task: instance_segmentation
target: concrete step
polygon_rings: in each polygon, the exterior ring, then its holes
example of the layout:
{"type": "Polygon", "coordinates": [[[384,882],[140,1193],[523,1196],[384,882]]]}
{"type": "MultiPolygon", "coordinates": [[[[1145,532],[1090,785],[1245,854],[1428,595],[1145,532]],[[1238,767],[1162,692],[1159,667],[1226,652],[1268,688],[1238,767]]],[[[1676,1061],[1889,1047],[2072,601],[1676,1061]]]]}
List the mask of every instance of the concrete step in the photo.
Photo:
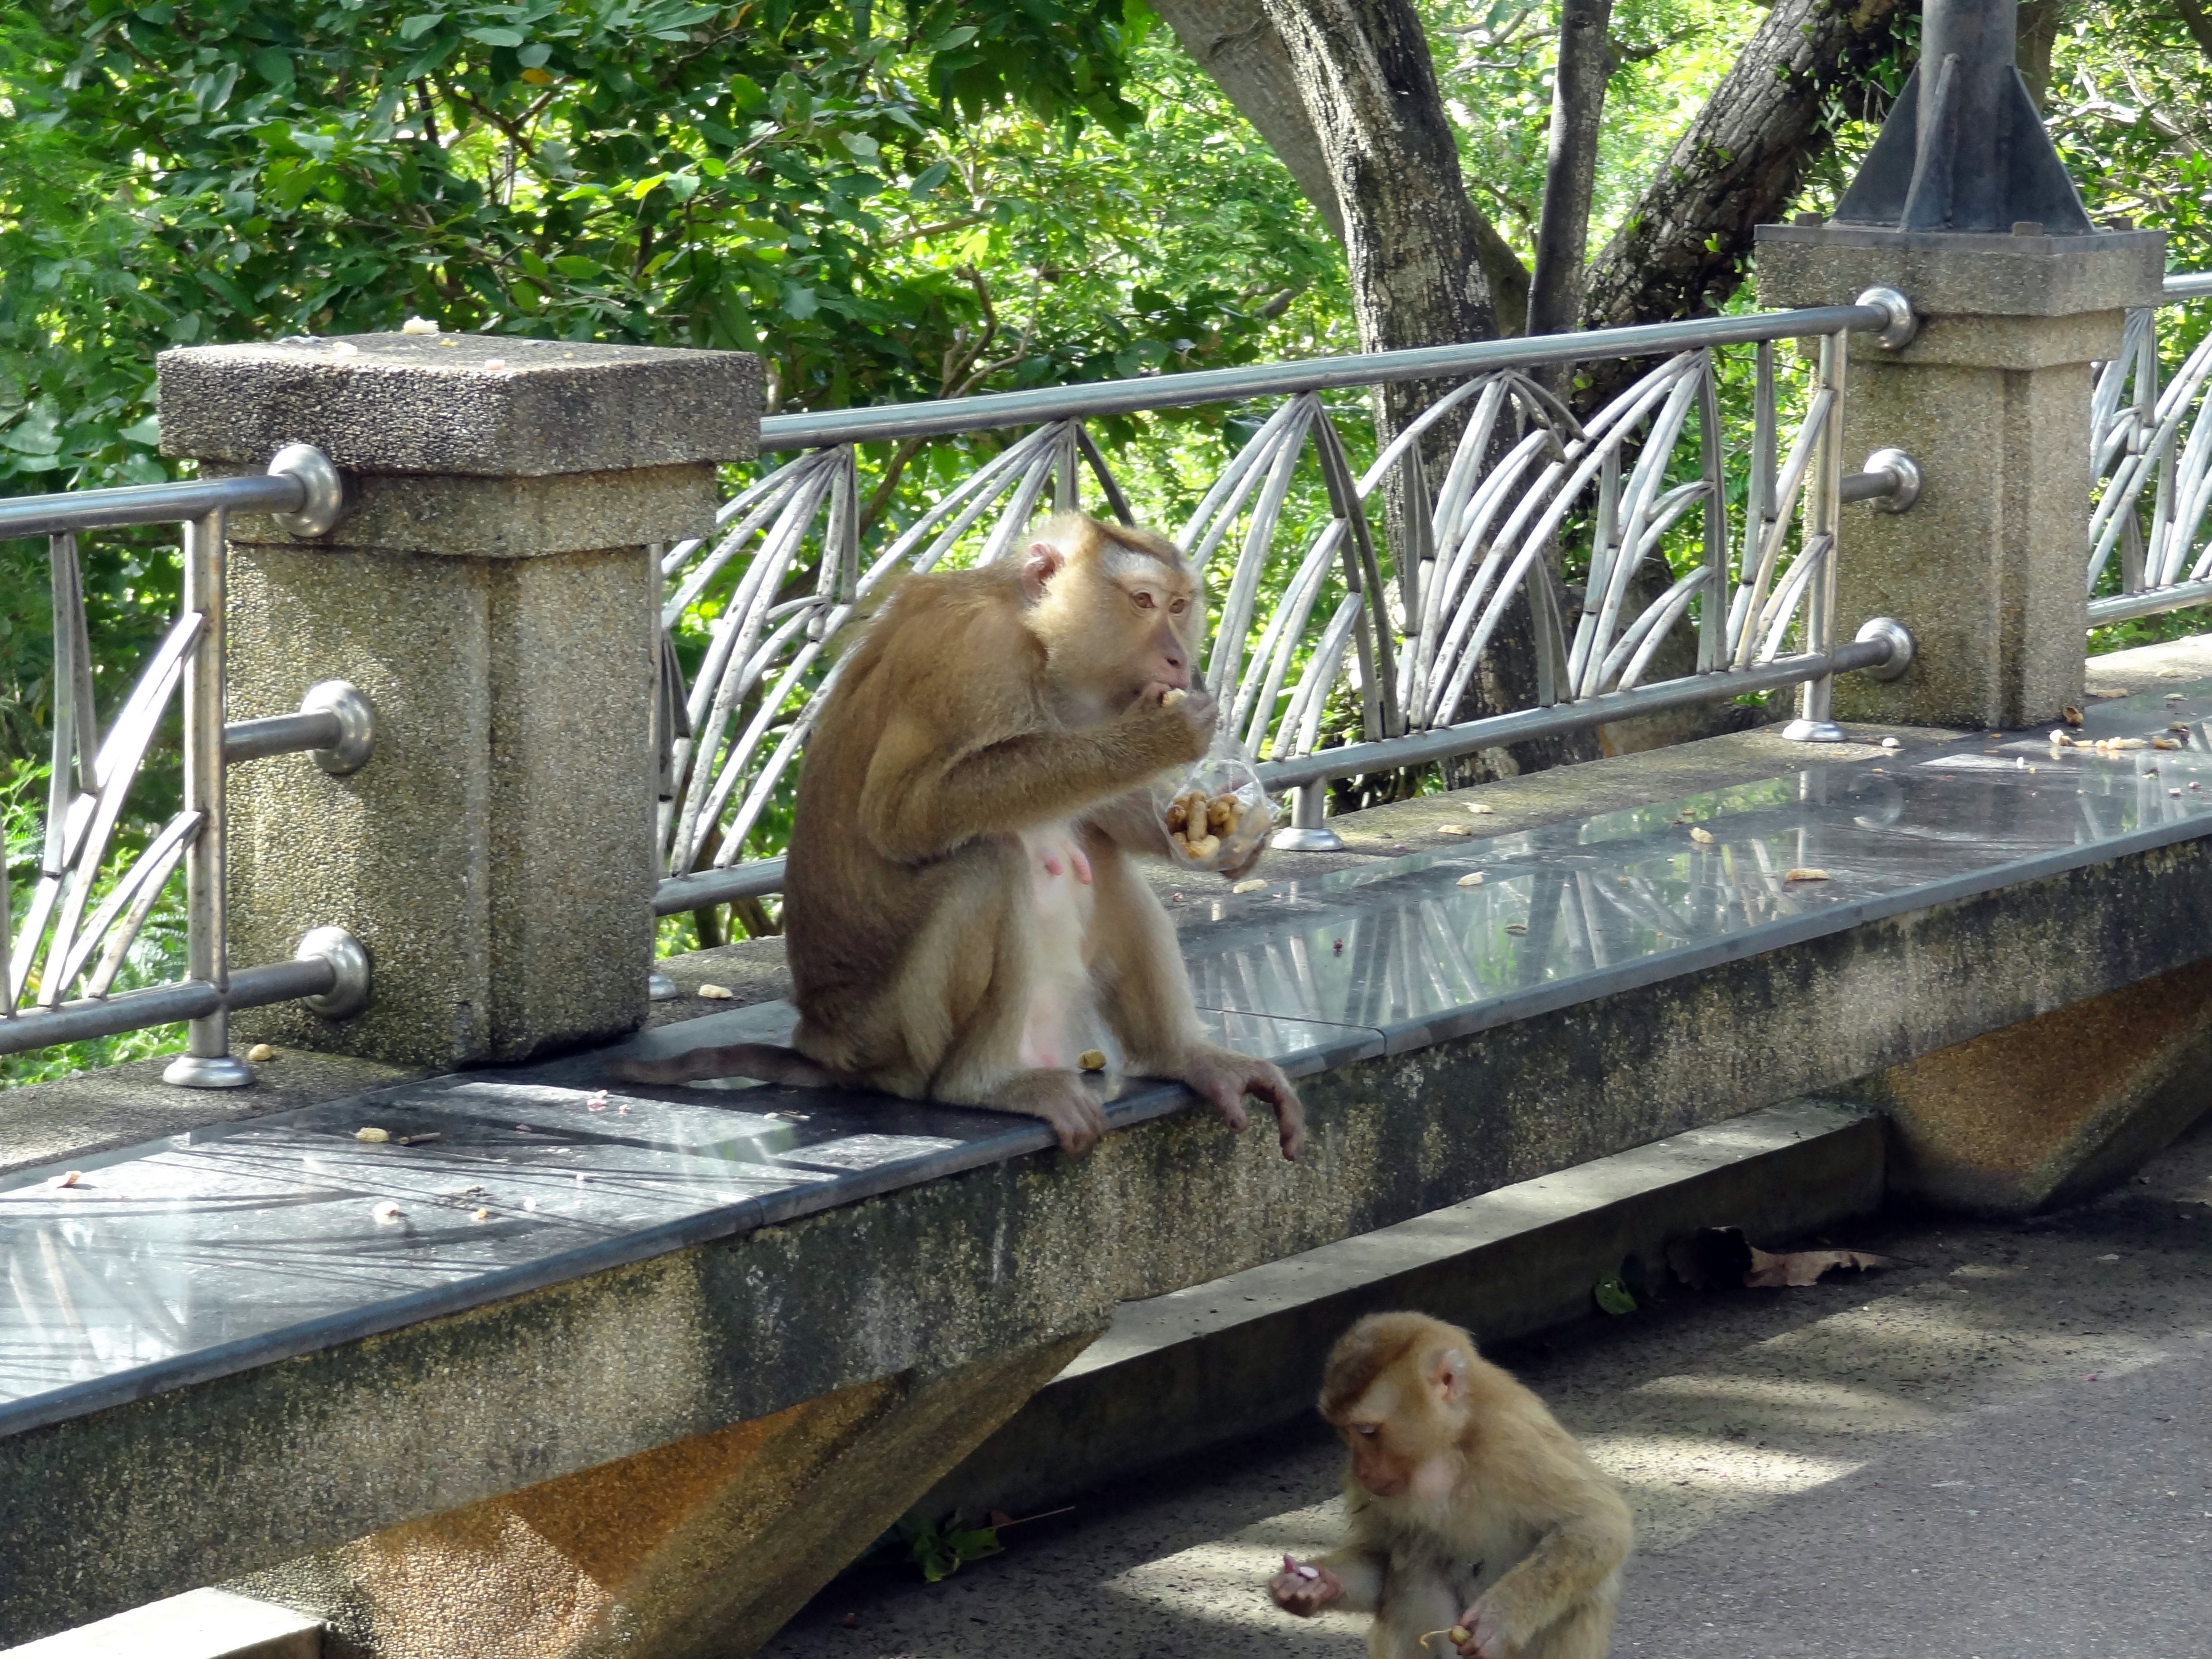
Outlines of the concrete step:
{"type": "Polygon", "coordinates": [[[211,1588],[191,1591],[0,1652],[0,1659],[320,1659],[324,1622],[289,1608],[211,1588]]]}
{"type": "Polygon", "coordinates": [[[1886,1127],[1879,1115],[1852,1105],[1791,1101],[1509,1187],[1397,1224],[1164,1296],[1121,1305],[1108,1332],[915,1506],[932,1518],[957,1509],[972,1518],[998,1508],[1021,1514],[1054,1506],[1098,1485],[1311,1415],[1323,1356],[1346,1325],[1368,1312],[1413,1307],[1465,1325],[1486,1343],[1520,1337],[1593,1315],[1597,1279],[1620,1269],[1630,1281],[1662,1279],[1667,1243],[1702,1226],[1739,1225],[1758,1243],[1814,1232],[1881,1206],[1886,1127]]]}

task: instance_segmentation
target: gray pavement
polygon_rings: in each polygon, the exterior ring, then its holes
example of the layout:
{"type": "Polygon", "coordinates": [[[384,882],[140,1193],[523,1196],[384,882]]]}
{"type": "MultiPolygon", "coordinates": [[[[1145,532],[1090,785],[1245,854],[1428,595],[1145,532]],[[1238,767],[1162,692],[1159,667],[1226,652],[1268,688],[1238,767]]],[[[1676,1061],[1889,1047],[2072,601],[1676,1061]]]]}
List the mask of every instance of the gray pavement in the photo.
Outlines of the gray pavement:
{"type": "MultiPolygon", "coordinates": [[[[1833,1241],[1896,1254],[1905,1264],[1876,1277],[1788,1291],[1679,1294],[1636,1314],[1496,1355],[1540,1391],[1631,1495],[1640,1532],[1613,1652],[1658,1659],[2103,1659],[2212,1654],[2212,1125],[2206,1125],[2119,1190],[2081,1209],[2015,1224],[1896,1218],[1833,1241]]],[[[1353,1658],[1364,1651],[1364,1620],[1334,1615],[1301,1624],[1273,1609],[1261,1586],[1279,1553],[1326,1547],[1337,1531],[1337,1452],[1319,1434],[1292,1432],[1086,1499],[1073,1515],[1009,1531],[1006,1552],[934,1587],[882,1570],[839,1580],[764,1652],[764,1659],[956,1659],[1014,1653],[1117,1659],[1353,1658]]]]}

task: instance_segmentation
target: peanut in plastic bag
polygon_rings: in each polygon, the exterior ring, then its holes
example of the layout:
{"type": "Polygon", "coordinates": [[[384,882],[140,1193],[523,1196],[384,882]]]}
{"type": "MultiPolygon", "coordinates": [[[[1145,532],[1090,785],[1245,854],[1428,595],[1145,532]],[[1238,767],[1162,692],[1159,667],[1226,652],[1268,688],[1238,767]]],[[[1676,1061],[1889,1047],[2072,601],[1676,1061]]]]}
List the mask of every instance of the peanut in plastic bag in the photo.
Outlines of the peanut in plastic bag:
{"type": "Polygon", "coordinates": [[[1180,867],[1207,872],[1237,869],[1249,862],[1273,825],[1273,811],[1248,752],[1233,738],[1218,732],[1206,754],[1171,783],[1156,788],[1155,797],[1164,828],[1170,860],[1180,867]]]}

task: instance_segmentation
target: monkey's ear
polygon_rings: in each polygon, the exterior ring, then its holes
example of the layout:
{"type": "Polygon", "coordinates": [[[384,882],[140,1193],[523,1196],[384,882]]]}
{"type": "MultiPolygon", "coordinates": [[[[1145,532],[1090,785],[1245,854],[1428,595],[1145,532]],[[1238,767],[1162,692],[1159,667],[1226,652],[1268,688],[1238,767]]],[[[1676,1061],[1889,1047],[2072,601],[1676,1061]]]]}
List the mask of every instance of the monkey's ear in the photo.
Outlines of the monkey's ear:
{"type": "Polygon", "coordinates": [[[1431,1382],[1440,1402],[1448,1405],[1457,1403],[1463,1395],[1468,1364],[1467,1357],[1456,1348],[1445,1348],[1437,1358],[1431,1368],[1431,1382]]]}
{"type": "Polygon", "coordinates": [[[1041,540],[1032,544],[1026,555],[1022,577],[1022,586],[1028,602],[1034,605],[1042,599],[1051,579],[1063,567],[1064,556],[1060,549],[1051,543],[1041,540]]]}

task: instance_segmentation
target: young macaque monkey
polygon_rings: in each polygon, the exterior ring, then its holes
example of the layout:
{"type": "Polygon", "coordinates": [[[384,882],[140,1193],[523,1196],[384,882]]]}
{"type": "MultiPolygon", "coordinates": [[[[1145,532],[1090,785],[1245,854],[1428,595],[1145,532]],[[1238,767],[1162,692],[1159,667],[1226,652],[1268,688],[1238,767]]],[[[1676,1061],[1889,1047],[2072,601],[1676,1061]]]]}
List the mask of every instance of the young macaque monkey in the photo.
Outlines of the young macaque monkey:
{"type": "Polygon", "coordinates": [[[1352,1452],[1346,1483],[1350,1534],[1343,1547],[1306,1565],[1288,1557],[1270,1587],[1277,1604],[1302,1617],[1331,1608],[1374,1614],[1367,1652],[1381,1659],[1601,1659],[1607,1651],[1632,1522],[1624,1500],[1533,1392],[1479,1356],[1468,1332],[1423,1315],[1395,1312],[1361,1319],[1337,1342],[1327,1363],[1319,1407],[1352,1452]]]}
{"type": "Polygon", "coordinates": [[[1182,1080],[1241,1130],[1249,1094],[1273,1108],[1283,1155],[1294,1158],[1304,1138],[1301,1103],[1278,1067],[1205,1042],[1171,922],[1126,854],[1167,852],[1150,784],[1204,753],[1216,721],[1215,701],[1191,680],[1202,611],[1196,579],[1178,548],[1159,536],[1064,513],[1046,522],[1022,557],[968,571],[912,576],[898,587],[838,672],[804,758],[786,873],[785,930],[799,1019],[792,1049],[745,1043],[623,1066],[626,1079],[666,1084],[731,1074],[811,1086],[841,1085],[1032,1115],[1049,1122],[1065,1152],[1082,1153],[1104,1132],[1103,1104],[1081,1078],[1110,1030],[1131,1073],[1182,1080]]]}

